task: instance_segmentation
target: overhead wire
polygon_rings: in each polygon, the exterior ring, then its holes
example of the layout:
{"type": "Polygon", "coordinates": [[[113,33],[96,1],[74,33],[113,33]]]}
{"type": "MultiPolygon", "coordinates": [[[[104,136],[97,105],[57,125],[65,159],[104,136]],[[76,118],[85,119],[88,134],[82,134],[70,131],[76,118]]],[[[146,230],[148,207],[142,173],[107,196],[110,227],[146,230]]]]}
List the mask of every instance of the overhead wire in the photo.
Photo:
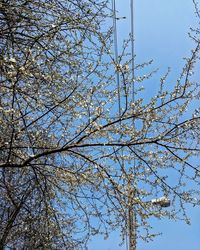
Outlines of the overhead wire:
{"type": "Polygon", "coordinates": [[[131,60],[132,68],[132,102],[136,101],[135,100],[135,50],[134,33],[134,0],[131,0],[130,4],[131,14],[131,52],[132,62],[131,60]]]}
{"type": "MultiPolygon", "coordinates": [[[[133,104],[135,101],[135,46],[134,27],[134,0],[130,0],[130,4],[131,24],[131,32],[130,36],[131,44],[131,73],[132,79],[131,100],[133,104]]],[[[136,248],[137,228],[137,221],[136,208],[134,204],[133,205],[131,200],[131,206],[129,209],[129,250],[135,250],[136,248]]],[[[136,160],[134,156],[133,166],[134,186],[134,195],[136,192],[135,184],[136,185],[135,181],[136,173],[136,160]]],[[[133,129],[135,129],[135,121],[133,118],[133,129]]],[[[132,196],[131,199],[133,198],[132,196]]]]}
{"type": "MultiPolygon", "coordinates": [[[[121,116],[121,102],[120,85],[120,80],[119,69],[120,69],[118,53],[118,39],[117,32],[117,28],[116,5],[116,1],[114,0],[112,0],[112,5],[113,19],[113,23],[114,47],[115,61],[116,79],[117,83],[118,101],[118,113],[120,118],[121,116]]],[[[128,244],[127,235],[126,237],[126,246],[127,250],[128,250],[128,244]]],[[[124,161],[122,157],[122,164],[124,164],[124,161]]],[[[123,154],[123,148],[122,150],[122,156],[123,154]]],[[[121,122],[120,125],[121,127],[121,122]]]]}
{"type": "Polygon", "coordinates": [[[118,43],[117,28],[117,24],[116,19],[117,21],[116,14],[116,1],[114,0],[112,0],[112,4],[113,20],[113,25],[114,41],[114,45],[115,57],[115,61],[116,67],[115,65],[116,71],[116,78],[117,84],[118,100],[118,108],[119,118],[121,115],[121,105],[120,88],[120,81],[119,68],[118,51],[118,43]]]}
{"type": "MultiPolygon", "coordinates": [[[[113,23],[114,43],[115,64],[116,68],[116,79],[117,83],[118,99],[118,108],[119,118],[121,115],[121,103],[120,84],[120,79],[119,70],[118,70],[120,66],[119,64],[118,45],[117,26],[116,7],[116,1],[112,0],[113,23]]],[[[131,73],[132,81],[131,96],[131,100],[133,104],[135,101],[135,52],[134,31],[134,0],[130,0],[131,18],[131,32],[130,36],[131,44],[131,59],[132,57],[131,64],[131,73]]],[[[128,215],[129,225],[129,250],[132,250],[132,246],[135,250],[136,244],[136,212],[134,207],[130,207],[128,215]]],[[[134,173],[135,171],[135,167],[136,163],[134,158],[134,173]]],[[[133,127],[135,127],[134,120],[133,121],[133,127]]],[[[127,243],[127,238],[126,241],[127,243]]]]}

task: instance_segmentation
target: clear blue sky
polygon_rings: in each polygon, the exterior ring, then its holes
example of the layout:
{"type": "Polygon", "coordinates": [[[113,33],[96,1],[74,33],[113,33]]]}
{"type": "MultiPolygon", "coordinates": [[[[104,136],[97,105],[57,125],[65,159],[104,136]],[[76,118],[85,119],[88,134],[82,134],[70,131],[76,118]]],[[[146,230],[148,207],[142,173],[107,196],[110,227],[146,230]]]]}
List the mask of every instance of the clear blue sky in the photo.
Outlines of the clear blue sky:
{"type": "MultiPolygon", "coordinates": [[[[189,28],[196,26],[197,28],[198,23],[194,13],[194,7],[191,0],[135,0],[135,6],[134,12],[135,16],[135,34],[136,42],[135,46],[136,58],[136,63],[139,63],[153,59],[155,68],[159,68],[158,76],[163,74],[170,66],[172,69],[171,77],[175,80],[178,75],[183,64],[182,58],[188,56],[193,47],[193,43],[188,37],[189,28]]],[[[177,222],[166,220],[152,220],[152,226],[157,231],[161,231],[164,235],[156,237],[153,242],[148,243],[138,242],[138,250],[200,250],[200,208],[188,207],[188,214],[191,219],[192,224],[190,227],[181,221],[177,222]]],[[[118,21],[118,35],[120,44],[123,39],[127,37],[130,30],[130,7],[129,0],[116,0],[118,13],[118,16],[127,16],[126,20],[118,21]]],[[[118,232],[114,232],[106,242],[100,237],[95,237],[89,245],[89,250],[126,250],[126,246],[119,247],[119,236],[118,232]]],[[[196,77],[200,80],[200,70],[196,77]]]]}

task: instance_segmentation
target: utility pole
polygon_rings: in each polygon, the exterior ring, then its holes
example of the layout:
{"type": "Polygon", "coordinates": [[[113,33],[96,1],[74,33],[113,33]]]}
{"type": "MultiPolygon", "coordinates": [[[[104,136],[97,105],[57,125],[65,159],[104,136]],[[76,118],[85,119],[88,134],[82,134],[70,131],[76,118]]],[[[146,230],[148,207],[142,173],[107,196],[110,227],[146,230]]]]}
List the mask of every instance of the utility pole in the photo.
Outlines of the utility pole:
{"type": "MultiPolygon", "coordinates": [[[[128,225],[129,245],[129,250],[136,250],[137,229],[137,226],[135,206],[134,198],[136,194],[135,189],[135,184],[134,187],[134,191],[132,188],[132,174],[130,179],[129,177],[128,190],[128,225]]],[[[131,21],[131,46],[132,66],[132,81],[133,79],[132,86],[132,101],[134,104],[135,98],[135,85],[134,87],[135,81],[134,83],[135,77],[135,55],[134,36],[134,10],[133,12],[134,6],[134,0],[130,0],[131,21]]],[[[133,119],[133,127],[135,127],[135,123],[133,119]]],[[[134,170],[136,163],[134,158],[134,160],[134,170]]]]}
{"type": "MultiPolygon", "coordinates": [[[[128,222],[127,229],[129,237],[129,250],[136,250],[136,215],[134,209],[134,202],[135,191],[132,190],[132,178],[129,178],[128,187],[128,213],[127,218],[128,216],[128,222]]],[[[114,35],[115,58],[115,61],[118,67],[118,48],[117,29],[117,25],[116,20],[120,20],[116,16],[116,1],[112,0],[113,23],[114,35]]],[[[134,75],[134,37],[133,16],[133,0],[130,0],[131,16],[131,43],[132,63],[132,79],[134,80],[135,76],[134,75]]],[[[119,117],[121,117],[121,110],[120,89],[120,84],[119,71],[116,71],[117,76],[116,74],[118,93],[118,101],[119,117]]],[[[134,83],[133,81],[132,90],[132,100],[134,103],[134,83]]],[[[134,125],[134,120],[133,122],[133,127],[134,125]]],[[[134,164],[135,166],[135,161],[134,164]]]]}
{"type": "MultiPolygon", "coordinates": [[[[134,206],[136,205],[134,201],[135,193],[135,192],[132,188],[131,183],[131,179],[130,177],[128,184],[128,227],[129,245],[129,250],[136,250],[137,242],[137,221],[135,208],[134,206]]],[[[153,205],[154,206],[159,206],[162,208],[170,207],[171,203],[170,199],[164,196],[159,198],[155,199],[150,200],[152,201],[144,202],[145,203],[149,203],[153,205]]]]}
{"type": "Polygon", "coordinates": [[[131,179],[130,177],[128,185],[128,227],[129,245],[129,250],[136,250],[136,219],[136,215],[134,209],[134,205],[135,205],[133,201],[134,201],[134,199],[135,193],[133,189],[132,191],[131,179]]]}

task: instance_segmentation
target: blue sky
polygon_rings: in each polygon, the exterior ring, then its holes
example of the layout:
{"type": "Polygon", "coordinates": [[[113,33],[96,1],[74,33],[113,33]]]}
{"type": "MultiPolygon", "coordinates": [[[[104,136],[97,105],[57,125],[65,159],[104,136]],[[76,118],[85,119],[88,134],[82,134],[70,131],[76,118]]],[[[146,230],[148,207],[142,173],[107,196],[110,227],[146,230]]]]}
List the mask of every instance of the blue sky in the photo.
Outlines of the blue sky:
{"type": "MultiPolygon", "coordinates": [[[[183,58],[189,55],[194,44],[188,36],[188,34],[190,27],[197,27],[198,23],[194,13],[194,8],[192,0],[134,0],[135,32],[135,41],[136,63],[141,63],[153,59],[154,61],[153,68],[159,68],[157,79],[166,72],[167,68],[171,66],[171,79],[177,80],[176,79],[184,63],[183,58]]],[[[188,206],[188,215],[190,216],[192,225],[190,227],[180,220],[176,222],[167,220],[152,220],[152,225],[155,230],[163,233],[162,236],[158,236],[153,242],[148,243],[138,242],[138,250],[193,250],[200,250],[200,209],[188,206]]],[[[128,18],[118,21],[119,50],[123,39],[127,37],[130,30],[130,0],[116,0],[116,7],[119,12],[117,16],[125,16],[128,18]]],[[[118,232],[114,232],[106,242],[100,237],[95,237],[89,245],[89,250],[127,250],[126,246],[119,247],[119,236],[118,232]]],[[[200,69],[196,76],[197,79],[200,79],[200,69]]]]}

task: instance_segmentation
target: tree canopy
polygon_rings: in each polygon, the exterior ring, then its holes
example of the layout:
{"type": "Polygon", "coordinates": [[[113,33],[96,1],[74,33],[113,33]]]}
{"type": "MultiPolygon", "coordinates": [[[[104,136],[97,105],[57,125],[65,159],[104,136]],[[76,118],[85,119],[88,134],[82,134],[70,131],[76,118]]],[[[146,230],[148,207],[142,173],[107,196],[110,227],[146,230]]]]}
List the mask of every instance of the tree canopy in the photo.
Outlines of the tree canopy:
{"type": "MultiPolygon", "coordinates": [[[[129,40],[124,44],[124,48],[116,60],[113,54],[113,29],[108,25],[112,20],[113,14],[108,1],[78,0],[2,0],[0,4],[0,25],[1,29],[0,46],[0,152],[0,249],[59,249],[86,249],[88,239],[94,234],[104,234],[106,238],[111,230],[120,229],[122,238],[128,233],[128,212],[133,208],[137,224],[137,236],[146,239],[153,237],[147,220],[152,216],[160,218],[165,216],[173,219],[182,217],[188,222],[185,206],[188,202],[194,205],[199,205],[199,170],[195,160],[199,153],[199,109],[192,103],[199,99],[199,83],[192,78],[198,63],[200,46],[199,29],[193,29],[190,35],[194,42],[194,47],[177,79],[168,83],[169,70],[160,80],[158,92],[147,103],[139,96],[142,92],[141,83],[153,74],[132,77],[132,59],[128,52],[129,40]],[[160,198],[160,195],[171,199],[171,208],[165,209],[150,200],[160,198]],[[131,93],[133,84],[138,99],[132,100],[131,93]],[[120,80],[120,87],[116,83],[116,71],[120,80]]],[[[147,67],[153,62],[135,65],[135,70],[147,67]]],[[[199,18],[198,6],[195,2],[197,17],[199,18]]]]}

